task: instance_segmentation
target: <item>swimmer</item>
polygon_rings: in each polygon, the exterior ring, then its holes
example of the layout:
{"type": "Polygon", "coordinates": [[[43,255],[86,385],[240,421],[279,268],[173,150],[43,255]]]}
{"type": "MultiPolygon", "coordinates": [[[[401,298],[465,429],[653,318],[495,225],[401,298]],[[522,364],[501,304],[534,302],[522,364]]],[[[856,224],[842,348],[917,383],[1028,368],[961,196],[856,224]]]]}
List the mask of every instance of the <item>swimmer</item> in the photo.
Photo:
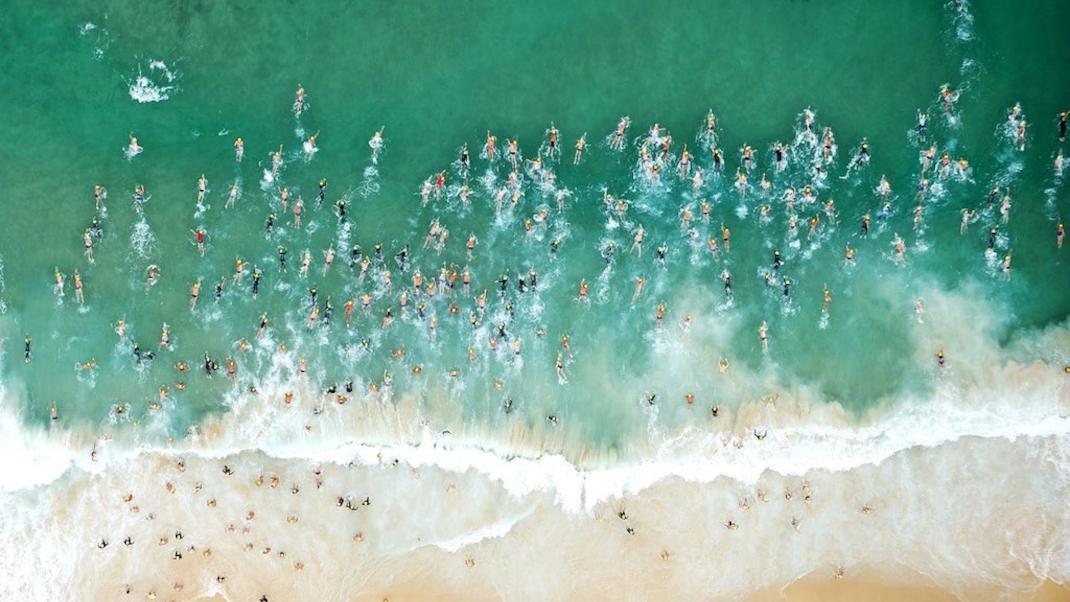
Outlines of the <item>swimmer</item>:
{"type": "Polygon", "coordinates": [[[232,207],[240,195],[240,190],[236,180],[231,186],[229,190],[225,208],[229,208],[232,207]]]}
{"type": "Polygon", "coordinates": [[[243,158],[244,154],[244,142],[242,136],[235,139],[233,144],[235,151],[235,159],[237,162],[241,162],[243,158]]]}
{"type": "Polygon", "coordinates": [[[518,171],[519,152],[517,139],[508,140],[508,153],[513,172],[518,171]]]}
{"type": "Polygon", "coordinates": [[[104,208],[104,201],[107,195],[106,189],[100,185],[94,185],[94,198],[96,211],[101,212],[104,208]]]}
{"type": "Polygon", "coordinates": [[[120,341],[126,337],[126,325],[125,320],[121,319],[116,322],[115,331],[120,341]]]}
{"type": "Polygon", "coordinates": [[[1058,138],[1060,143],[1064,142],[1066,138],[1067,129],[1068,111],[1064,111],[1060,112],[1059,119],[1059,134],[1058,138]]]}
{"type": "Polygon", "coordinates": [[[720,276],[723,282],[726,296],[730,301],[733,296],[733,291],[732,284],[731,275],[727,269],[725,269],[721,272],[720,276]]]}
{"type": "Polygon", "coordinates": [[[759,337],[762,347],[763,352],[768,352],[768,328],[767,324],[764,320],[759,327],[759,337]]]}
{"type": "Polygon", "coordinates": [[[299,83],[295,95],[295,100],[293,106],[293,111],[296,117],[300,117],[304,109],[305,97],[305,90],[299,83]]]}
{"type": "Polygon", "coordinates": [[[24,362],[28,364],[32,359],[32,340],[28,335],[24,339],[24,362]]]}
{"type": "Polygon", "coordinates": [[[163,349],[164,348],[170,349],[170,327],[165,321],[162,326],[159,348],[163,349]]]}
{"type": "Polygon", "coordinates": [[[625,133],[630,124],[630,117],[625,116],[620,119],[611,140],[610,145],[610,150],[622,150],[625,133]]]}
{"type": "Polygon", "coordinates": [[[647,278],[641,275],[636,278],[636,282],[634,291],[633,295],[630,302],[634,305],[637,300],[641,294],[647,278]]]}
{"type": "Polygon", "coordinates": [[[968,209],[962,209],[961,213],[960,226],[960,235],[966,233],[968,225],[974,216],[975,215],[975,211],[968,209]]]}
{"type": "Polygon", "coordinates": [[[944,107],[946,113],[950,115],[953,110],[955,102],[959,99],[959,92],[950,88],[949,84],[943,84],[940,90],[940,94],[944,107]]]}
{"type": "Polygon", "coordinates": [[[190,298],[190,309],[191,311],[195,310],[200,291],[202,280],[203,279],[199,277],[196,281],[191,287],[190,298]]]}
{"type": "Polygon", "coordinates": [[[95,263],[93,252],[93,244],[94,244],[90,229],[87,228],[84,232],[83,238],[84,254],[90,264],[95,263]]]}
{"type": "Polygon", "coordinates": [[[255,338],[260,339],[264,334],[269,324],[269,321],[266,313],[261,313],[258,329],[255,338]]]}
{"type": "Polygon", "coordinates": [[[376,131],[368,142],[368,144],[372,151],[372,162],[377,164],[379,152],[382,150],[384,143],[382,135],[386,126],[380,126],[380,128],[376,131]]]}
{"type": "Polygon", "coordinates": [[[198,204],[202,203],[205,197],[207,189],[207,180],[203,172],[198,179],[197,186],[197,202],[198,204]]]}
{"type": "Polygon", "coordinates": [[[575,144],[575,149],[573,165],[577,165],[581,162],[582,155],[586,147],[586,138],[587,134],[586,132],[579,138],[575,144]]]}
{"type": "Polygon", "coordinates": [[[205,251],[206,231],[202,228],[198,228],[190,231],[194,236],[195,243],[199,252],[200,256],[204,257],[205,251]]]}
{"type": "Polygon", "coordinates": [[[939,373],[943,374],[945,367],[945,357],[944,353],[942,349],[937,351],[936,356],[937,365],[939,373]]]}
{"type": "Polygon", "coordinates": [[[584,302],[588,300],[588,296],[589,286],[585,279],[582,279],[579,286],[578,301],[584,302]]]}
{"type": "Polygon", "coordinates": [[[552,158],[557,156],[559,153],[558,138],[559,140],[559,132],[552,121],[550,127],[547,133],[548,156],[552,158]]]}
{"type": "Polygon", "coordinates": [[[132,132],[129,136],[129,143],[127,148],[126,153],[128,159],[133,157],[139,154],[143,151],[143,147],[139,144],[136,136],[132,132]]]}
{"type": "Polygon", "coordinates": [[[1012,204],[1010,195],[1007,192],[1002,199],[1000,205],[999,210],[1001,217],[1001,222],[1005,224],[1009,222],[1010,211],[1012,204]]]}
{"type": "Polygon", "coordinates": [[[488,160],[493,163],[495,159],[495,152],[497,139],[488,129],[484,147],[484,152],[488,160]]]}
{"type": "Polygon", "coordinates": [[[822,307],[822,312],[827,315],[832,301],[832,294],[830,289],[826,285],[824,289],[824,299],[822,307]]]}
{"type": "Polygon", "coordinates": [[[642,247],[645,235],[645,231],[644,227],[640,224],[637,229],[633,237],[633,242],[632,249],[636,251],[637,256],[641,257],[642,247]]]}
{"type": "Polygon", "coordinates": [[[332,246],[327,248],[324,252],[324,264],[322,269],[322,273],[325,277],[333,262],[335,257],[335,252],[332,246]]]}
{"type": "Polygon", "coordinates": [[[923,299],[919,297],[915,299],[913,303],[914,313],[919,324],[923,322],[923,316],[925,312],[923,299]]]}
{"type": "Polygon", "coordinates": [[[286,261],[286,257],[288,253],[287,247],[282,246],[277,247],[277,255],[279,262],[280,269],[284,274],[287,270],[286,261]]]}
{"type": "Polygon", "coordinates": [[[900,263],[905,257],[905,253],[906,249],[905,244],[901,237],[897,234],[895,234],[893,240],[893,245],[895,256],[895,260],[900,263]]]}
{"type": "Polygon", "coordinates": [[[77,269],[73,272],[73,280],[76,298],[77,301],[80,305],[84,303],[83,283],[80,275],[77,269]]]}
{"type": "Polygon", "coordinates": [[[774,147],[774,160],[775,172],[779,174],[781,172],[787,167],[786,150],[781,143],[778,142],[774,147]]]}
{"type": "Polygon", "coordinates": [[[293,223],[295,228],[300,228],[302,220],[302,215],[304,208],[303,201],[299,196],[293,207],[294,220],[293,223]]]}
{"type": "Polygon", "coordinates": [[[1056,236],[1057,248],[1061,248],[1063,244],[1063,240],[1065,236],[1065,231],[1062,223],[1059,223],[1056,232],[1056,236]]]}
{"type": "Polygon", "coordinates": [[[891,193],[891,188],[886,176],[882,174],[878,185],[876,191],[878,195],[882,198],[887,198],[891,193]]]}
{"type": "Polygon", "coordinates": [[[918,138],[923,141],[925,140],[927,131],[927,114],[923,111],[919,109],[917,112],[917,121],[916,130],[918,138]]]}
{"type": "Polygon", "coordinates": [[[1004,256],[1002,264],[1002,272],[1007,280],[1010,278],[1011,270],[1011,260],[1012,256],[1008,252],[1008,254],[1004,256]]]}
{"type": "Polygon", "coordinates": [[[54,270],[54,292],[57,297],[64,297],[64,284],[65,278],[63,274],[58,270],[58,266],[54,270]]]}
{"type": "Polygon", "coordinates": [[[283,159],[282,155],[283,145],[280,145],[277,150],[273,151],[270,156],[271,156],[272,165],[271,174],[273,177],[277,176],[283,164],[283,159]]]}

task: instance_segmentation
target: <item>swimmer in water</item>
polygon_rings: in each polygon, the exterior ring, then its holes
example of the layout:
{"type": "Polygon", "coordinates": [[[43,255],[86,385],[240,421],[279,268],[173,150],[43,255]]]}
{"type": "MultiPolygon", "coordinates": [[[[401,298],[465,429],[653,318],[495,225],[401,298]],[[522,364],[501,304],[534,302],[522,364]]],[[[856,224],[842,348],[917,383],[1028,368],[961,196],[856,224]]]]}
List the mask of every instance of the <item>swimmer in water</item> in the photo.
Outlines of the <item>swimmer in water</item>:
{"type": "Polygon", "coordinates": [[[975,211],[968,209],[962,209],[961,213],[960,226],[960,235],[966,233],[968,225],[974,216],[975,215],[975,211]]]}
{"type": "Polygon", "coordinates": [[[96,211],[101,212],[104,208],[104,201],[107,195],[106,189],[100,185],[94,185],[94,198],[96,211]]]}
{"type": "Polygon", "coordinates": [[[54,270],[54,292],[57,297],[64,297],[64,283],[65,279],[63,273],[60,272],[57,266],[54,270]]]}
{"type": "Polygon", "coordinates": [[[761,344],[763,352],[768,352],[768,328],[767,324],[764,320],[759,327],[759,337],[761,344]]]}
{"type": "Polygon", "coordinates": [[[1056,236],[1057,248],[1061,249],[1065,235],[1065,231],[1062,223],[1059,223],[1056,232],[1056,236]]]}
{"type": "Polygon", "coordinates": [[[944,353],[942,349],[939,349],[936,354],[936,358],[938,370],[940,374],[943,374],[945,367],[945,362],[946,362],[944,353]]]}
{"type": "Polygon", "coordinates": [[[243,158],[244,154],[244,141],[242,137],[237,137],[233,144],[235,151],[235,158],[237,162],[241,162],[243,158]]]}
{"type": "Polygon", "coordinates": [[[919,297],[914,300],[913,305],[914,313],[917,320],[919,324],[923,322],[923,316],[925,312],[923,299],[919,297]]]}
{"type": "Polygon", "coordinates": [[[143,151],[143,147],[139,144],[136,136],[132,132],[129,136],[129,142],[126,153],[128,158],[131,158],[139,154],[143,151]]]}
{"type": "Polygon", "coordinates": [[[386,126],[381,126],[373,135],[368,144],[372,151],[372,162],[377,163],[379,154],[383,147],[384,141],[382,135],[386,126]]]}
{"type": "Polygon", "coordinates": [[[488,129],[484,146],[484,152],[489,162],[493,163],[495,160],[495,152],[497,139],[488,129]]]}
{"type": "Polygon", "coordinates": [[[942,84],[940,91],[940,96],[944,106],[945,112],[950,115],[953,111],[954,105],[960,97],[958,91],[951,89],[948,84],[942,84]]]}
{"type": "Polygon", "coordinates": [[[295,100],[293,106],[293,111],[296,117],[300,117],[304,109],[305,99],[305,90],[299,83],[295,95],[295,100]]]}
{"type": "Polygon", "coordinates": [[[202,228],[198,228],[191,231],[194,236],[196,246],[201,257],[204,257],[205,253],[206,231],[202,228]]]}
{"type": "Polygon", "coordinates": [[[89,229],[88,228],[84,231],[83,240],[84,252],[87,259],[90,264],[95,263],[93,252],[93,238],[89,229]]]}
{"type": "Polygon", "coordinates": [[[1068,111],[1061,111],[1059,117],[1059,124],[1058,128],[1059,134],[1058,139],[1060,143],[1064,142],[1066,138],[1067,129],[1068,111]]]}
{"type": "Polygon", "coordinates": [[[76,300],[80,305],[84,303],[83,283],[80,274],[76,268],[73,273],[73,280],[75,292],[76,300]]]}
{"type": "Polygon", "coordinates": [[[200,204],[202,203],[205,197],[207,189],[207,180],[203,172],[198,179],[197,186],[197,203],[200,204]]]}
{"type": "Polygon", "coordinates": [[[190,311],[196,310],[195,309],[200,292],[202,280],[203,279],[199,277],[191,287],[190,296],[190,311]]]}
{"type": "Polygon", "coordinates": [[[641,275],[636,278],[636,282],[634,292],[630,302],[634,305],[640,296],[646,281],[646,278],[641,275]]]}
{"type": "Polygon", "coordinates": [[[318,132],[308,137],[303,143],[303,150],[307,160],[312,158],[312,157],[318,150],[316,143],[319,134],[318,132]]]}
{"type": "Polygon", "coordinates": [[[586,138],[587,134],[585,131],[582,136],[579,138],[575,144],[575,149],[573,165],[577,165],[581,162],[582,155],[586,147],[586,138]]]}
{"type": "Polygon", "coordinates": [[[240,189],[238,185],[236,180],[231,186],[229,190],[225,208],[229,208],[233,206],[235,202],[240,196],[240,189]]]}
{"type": "Polygon", "coordinates": [[[630,124],[630,117],[625,116],[620,119],[611,140],[610,145],[610,150],[621,150],[623,147],[625,133],[630,124]]]}
{"type": "Polygon", "coordinates": [[[645,231],[644,227],[640,224],[637,229],[633,237],[633,242],[632,249],[637,252],[637,256],[641,257],[642,247],[645,235],[645,231]]]}

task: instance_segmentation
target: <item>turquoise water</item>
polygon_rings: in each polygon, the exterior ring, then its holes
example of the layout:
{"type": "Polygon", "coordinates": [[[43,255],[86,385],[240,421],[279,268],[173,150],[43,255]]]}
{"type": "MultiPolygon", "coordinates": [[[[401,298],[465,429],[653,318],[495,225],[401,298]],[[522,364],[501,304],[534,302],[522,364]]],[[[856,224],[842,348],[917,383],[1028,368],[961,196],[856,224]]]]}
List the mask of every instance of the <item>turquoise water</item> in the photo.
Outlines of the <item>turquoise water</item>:
{"type": "MultiPolygon", "coordinates": [[[[44,423],[54,400],[66,425],[102,423],[115,403],[130,403],[127,419],[141,419],[162,384],[171,387],[179,403],[167,410],[169,432],[180,433],[205,414],[224,412],[230,383],[197,371],[204,351],[219,362],[236,357],[244,389],[265,373],[269,352],[237,352],[235,341],[253,338],[262,311],[270,315],[272,339],[306,357],[322,387],[354,378],[359,389],[391,372],[396,390],[424,396],[443,387],[467,422],[501,424],[558,415],[595,445],[617,445],[643,429],[642,398],[653,391],[667,407],[658,419],[675,426],[706,416],[681,407],[688,391],[703,408],[742,401],[715,381],[717,359],[815,387],[825,399],[859,410],[909,391],[924,391],[935,376],[910,360],[912,303],[924,284],[951,291],[971,282],[999,315],[997,338],[1062,320],[1066,314],[1066,264],[1053,236],[1065,194],[1052,172],[1058,112],[1070,96],[1070,84],[1049,67],[1066,61],[1061,2],[1050,2],[1022,14],[1009,2],[975,6],[972,21],[935,2],[875,6],[841,3],[720,6],[563,5],[531,10],[493,4],[320,5],[296,15],[289,7],[194,4],[131,8],[123,4],[12,8],[3,23],[6,234],[3,240],[5,380],[19,389],[27,418],[44,423]],[[495,219],[492,195],[508,175],[508,162],[496,162],[490,191],[481,183],[489,164],[478,155],[487,130],[519,140],[522,157],[536,157],[551,121],[561,130],[563,152],[554,189],[571,191],[564,212],[526,176],[520,205],[495,219]],[[835,200],[838,219],[830,225],[819,205],[799,206],[799,249],[789,243],[782,191],[811,181],[801,151],[784,174],[772,170],[772,143],[792,143],[807,105],[835,133],[838,152],[817,201],[835,200]],[[396,297],[412,278],[390,259],[407,243],[413,265],[432,277],[443,264],[472,270],[472,293],[455,296],[457,318],[441,295],[427,305],[439,322],[436,344],[413,308],[402,318],[396,297]],[[636,172],[637,141],[655,121],[672,133],[674,162],[685,143],[707,175],[701,190],[670,176],[655,191],[636,172]],[[652,319],[658,302],[666,302],[670,327],[690,312],[698,324],[732,323],[732,330],[715,341],[694,335],[703,351],[668,367],[652,319]],[[1013,252],[1013,278],[1006,282],[984,259],[987,232],[999,213],[981,210],[965,237],[957,232],[961,208],[985,208],[985,194],[996,183],[1008,185],[1014,202],[1010,224],[1002,227],[997,257],[1013,252]],[[533,269],[541,275],[538,295],[507,293],[516,313],[507,330],[524,338],[521,362],[485,348],[501,315],[495,280],[533,269]],[[920,151],[929,144],[970,161],[969,180],[929,178],[944,188],[924,196],[924,231],[911,228],[920,151]],[[349,244],[368,252],[381,241],[394,290],[374,292],[375,268],[362,284],[345,265],[349,244]],[[263,270],[263,291],[252,300],[247,277],[215,303],[211,289],[240,256],[263,270]],[[82,256],[81,233],[94,216],[93,185],[109,191],[94,265],[82,256]],[[718,140],[727,162],[723,177],[712,178],[710,157],[696,139],[708,109],[718,117],[718,140]],[[758,277],[781,248],[793,284],[790,306],[758,277]],[[1029,121],[1028,147],[1021,153],[997,130],[1016,101],[1029,121]],[[309,285],[335,305],[333,325],[304,330],[309,285]],[[757,151],[751,191],[742,202],[731,183],[745,143],[757,151]],[[139,218],[129,196],[138,183],[151,195],[142,214],[153,239],[140,254],[131,240],[139,218]],[[449,171],[450,199],[420,207],[420,183],[441,170],[449,171]],[[305,229],[296,232],[277,202],[281,185],[306,201],[305,229]],[[156,350],[163,321],[169,323],[175,344],[138,372],[129,345],[156,350]],[[470,207],[459,208],[457,153],[464,143],[471,150],[470,207]],[[343,303],[363,292],[375,293],[372,315],[343,326],[343,303]],[[451,233],[442,254],[421,247],[428,223],[437,217],[451,233]],[[621,228],[601,203],[603,188],[634,203],[621,228]],[[140,73],[169,97],[159,102],[136,102],[129,90],[140,73]],[[565,385],[553,373],[560,337],[568,334],[574,351],[565,385]],[[731,253],[711,257],[704,244],[724,223],[733,233],[731,253]],[[632,118],[624,152],[612,152],[604,142],[622,114],[632,118]],[[881,220],[874,187],[885,173],[894,192],[891,216],[881,220]],[[271,151],[283,144],[286,163],[276,183],[261,185],[271,151]],[[937,100],[944,82],[962,91],[951,122],[937,100]],[[842,178],[863,137],[873,150],[871,164],[842,178]],[[481,290],[489,290],[488,315],[474,332],[467,318],[481,290]],[[909,136],[919,107],[931,115],[926,146],[909,136]],[[697,245],[690,247],[677,218],[683,204],[692,208],[697,245]],[[86,280],[86,306],[77,308],[69,275],[77,268],[86,280]],[[545,225],[525,239],[522,224],[542,207],[550,208],[545,225]],[[384,125],[385,149],[374,167],[366,140],[384,125]],[[572,143],[585,131],[591,146],[578,167],[570,162],[572,143]],[[910,247],[905,267],[890,260],[894,232],[910,247]],[[298,119],[290,110],[298,83],[308,91],[308,110],[298,119]],[[51,286],[54,267],[68,275],[66,296],[58,303],[51,286]],[[195,215],[197,177],[208,177],[207,210],[195,215]],[[199,277],[206,283],[197,311],[187,308],[189,286],[199,277]],[[323,250],[334,244],[340,256],[326,277],[319,276],[323,250]],[[638,223],[649,240],[641,258],[628,251],[638,223]],[[331,204],[347,199],[351,229],[342,231],[331,204]],[[735,302],[726,308],[719,273],[732,272],[735,302]],[[33,363],[16,362],[22,336],[33,337],[33,363]],[[611,240],[618,248],[611,272],[604,275],[601,250],[611,240]],[[835,295],[826,329],[820,327],[823,287],[835,295]],[[763,356],[756,332],[763,319],[769,323],[772,346],[763,356]],[[129,161],[122,152],[132,131],[146,151],[129,161]],[[315,259],[307,281],[295,273],[306,247],[315,259]],[[305,161],[300,142],[317,131],[319,152],[305,161]],[[197,254],[190,229],[209,232],[206,257],[197,254]],[[150,291],[143,285],[148,264],[158,264],[163,277],[150,291]],[[591,283],[593,304],[574,300],[581,278],[591,283]],[[381,315],[389,305],[401,319],[380,335],[381,315]],[[649,278],[640,302],[628,303],[638,275],[649,278]],[[288,248],[290,271],[282,275],[275,254],[279,245],[288,248]],[[246,141],[245,160],[236,164],[231,143],[239,135],[246,141]],[[873,214],[873,233],[861,239],[858,224],[865,213],[873,214]],[[806,219],[823,218],[816,242],[807,239],[806,219]],[[271,210],[280,215],[276,233],[265,237],[264,222],[271,210]],[[119,318],[128,322],[128,340],[118,344],[113,328],[119,318]],[[853,269],[842,267],[845,243],[859,253],[853,269]],[[243,190],[234,208],[223,208],[233,182],[243,190]],[[325,205],[315,203],[319,178],[329,179],[325,205]],[[764,198],[754,186],[764,172],[773,184],[764,198]],[[479,238],[474,258],[464,257],[468,233],[479,238]],[[700,219],[699,199],[713,203],[709,224],[700,219]],[[663,266],[653,258],[661,242],[669,248],[663,266]],[[761,203],[771,207],[766,226],[756,218],[761,203]],[[556,262],[550,259],[549,242],[562,238],[556,262]],[[176,361],[190,362],[191,374],[176,374],[176,361]],[[515,417],[501,412],[504,399],[513,399],[515,417]],[[92,357],[98,364],[91,372],[74,368],[92,357]],[[461,368],[463,386],[446,373],[461,368]],[[404,346],[403,362],[387,353],[404,346]]],[[[768,394],[755,385],[741,395],[768,394]]]]}
{"type": "Polygon", "coordinates": [[[1041,583],[1070,584],[1070,406],[1067,253],[1055,234],[1067,207],[1057,116],[1070,107],[1066,2],[906,2],[541,3],[5,3],[0,12],[0,183],[0,507],[0,599],[384,600],[740,599],[785,588],[803,576],[897,585],[932,584],[965,600],[1026,599],[1041,583]],[[82,237],[95,218],[103,229],[89,262],[82,237]],[[969,169],[922,164],[928,148],[969,169]],[[737,186],[744,146],[754,149],[747,185],[737,186]],[[506,148],[516,139],[522,161],[513,178],[506,148]],[[450,233],[441,245],[424,243],[432,224],[450,233]],[[497,161],[482,152],[489,131],[497,136],[497,161]],[[625,115],[630,123],[618,149],[613,130],[625,115]],[[575,166],[572,146],[584,134],[588,147],[575,166]],[[560,155],[549,152],[550,129],[559,130],[560,155]],[[783,170],[773,160],[778,142],[788,149],[783,170]],[[827,130],[836,144],[824,158],[820,141],[827,130]],[[262,271],[258,296],[251,293],[252,268],[262,271]],[[240,282],[233,278],[237,258],[249,262],[240,282]],[[32,337],[32,360],[23,362],[23,337],[32,337]],[[194,241],[197,228],[207,232],[203,257],[194,241]],[[717,116],[713,138],[703,132],[708,113],[717,116]],[[355,244],[368,266],[348,265],[355,244]],[[83,279],[84,304],[76,300],[74,273],[83,279]],[[916,131],[919,110],[928,116],[924,139],[916,131]],[[724,168],[715,174],[712,149],[723,152],[724,168]],[[298,88],[307,94],[300,115],[293,108],[298,88]],[[305,211],[297,228],[292,208],[300,198],[305,211]],[[127,154],[132,134],[143,152],[127,154]]]}

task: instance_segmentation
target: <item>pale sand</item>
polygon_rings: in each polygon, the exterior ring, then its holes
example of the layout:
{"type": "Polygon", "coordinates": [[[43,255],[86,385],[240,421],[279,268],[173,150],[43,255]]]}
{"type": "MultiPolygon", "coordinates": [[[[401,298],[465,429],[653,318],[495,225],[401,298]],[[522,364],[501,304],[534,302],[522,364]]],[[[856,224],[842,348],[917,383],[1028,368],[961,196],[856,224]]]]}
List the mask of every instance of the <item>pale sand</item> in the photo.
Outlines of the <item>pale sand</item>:
{"type": "MultiPolygon", "coordinates": [[[[884,583],[859,577],[838,580],[832,579],[804,579],[791,585],[783,591],[762,592],[748,598],[745,602],[896,602],[908,600],[912,602],[960,602],[960,598],[947,591],[931,585],[908,586],[884,583]]],[[[1017,596],[1001,598],[1008,600],[1012,599],[1024,602],[1064,602],[1070,599],[1070,588],[1047,581],[1031,596],[1025,597],[1017,596]]],[[[1001,592],[989,591],[969,593],[968,600],[989,599],[999,601],[1001,592]]],[[[926,579],[919,574],[918,583],[925,583],[926,579]]]]}

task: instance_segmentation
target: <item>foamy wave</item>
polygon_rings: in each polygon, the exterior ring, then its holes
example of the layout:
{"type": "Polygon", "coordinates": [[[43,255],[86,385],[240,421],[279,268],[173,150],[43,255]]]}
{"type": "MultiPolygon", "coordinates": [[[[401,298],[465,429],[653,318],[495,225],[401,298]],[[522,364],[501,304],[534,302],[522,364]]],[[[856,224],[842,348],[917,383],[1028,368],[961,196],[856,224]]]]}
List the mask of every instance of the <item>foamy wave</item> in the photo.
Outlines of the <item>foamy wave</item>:
{"type": "Polygon", "coordinates": [[[162,102],[170,98],[170,94],[176,89],[174,83],[178,76],[162,61],[156,60],[151,60],[148,64],[149,74],[143,74],[139,66],[137,76],[129,85],[129,94],[132,99],[140,103],[162,102]]]}

